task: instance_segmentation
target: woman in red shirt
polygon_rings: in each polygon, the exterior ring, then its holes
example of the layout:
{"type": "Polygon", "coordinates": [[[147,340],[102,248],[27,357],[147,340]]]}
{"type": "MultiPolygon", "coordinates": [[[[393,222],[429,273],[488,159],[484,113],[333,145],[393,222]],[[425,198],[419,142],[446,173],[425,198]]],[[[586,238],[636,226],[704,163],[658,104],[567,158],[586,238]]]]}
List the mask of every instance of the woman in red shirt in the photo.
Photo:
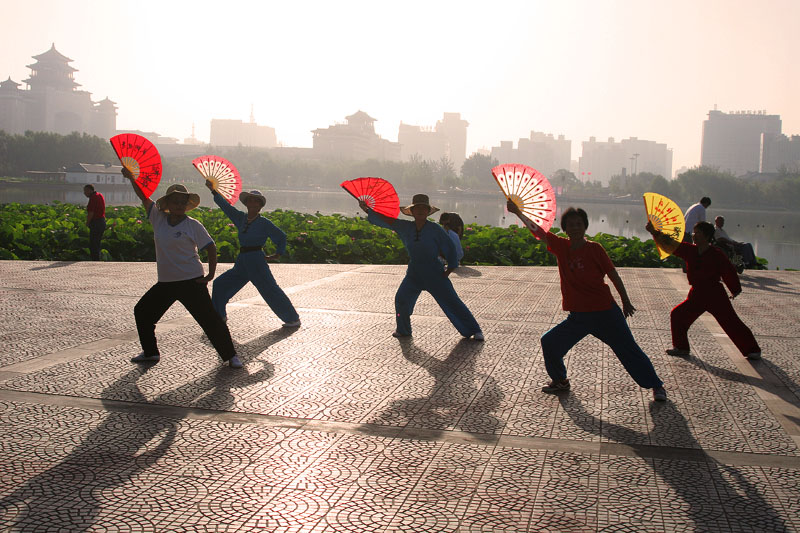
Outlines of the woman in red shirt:
{"type": "Polygon", "coordinates": [[[675,356],[686,356],[690,354],[688,338],[688,328],[707,310],[715,319],[744,356],[752,360],[761,359],[761,350],[752,332],[741,320],[736,313],[730,301],[741,293],[741,285],[735,268],[721,250],[713,246],[715,227],[707,222],[698,222],[694,227],[691,235],[694,244],[683,242],[678,245],[672,238],[656,230],[649,221],[645,229],[657,240],[667,246],[677,246],[672,254],[685,260],[688,281],[691,287],[686,299],[672,310],[670,317],[673,348],[666,350],[667,354],[675,356]],[[732,294],[729,299],[720,280],[723,280],[732,294]]]}
{"type": "Polygon", "coordinates": [[[520,212],[519,208],[510,200],[507,205],[509,212],[515,213],[534,235],[547,242],[548,250],[556,256],[560,275],[563,309],[569,312],[567,318],[544,334],[541,339],[542,348],[546,369],[551,379],[551,383],[541,389],[545,393],[556,393],[569,391],[570,385],[563,359],[567,352],[585,336],[591,334],[609,346],[634,380],[641,387],[653,390],[653,398],[658,401],[666,401],[667,394],[649,358],[637,344],[625,319],[634,314],[635,309],[630,301],[623,283],[608,255],[600,244],[586,240],[585,233],[588,226],[588,217],[584,210],[570,207],[562,214],[561,226],[569,238],[563,238],[544,230],[520,212]],[[612,295],[609,287],[604,281],[605,275],[610,279],[620,296],[623,308],[619,308],[612,295]]]}

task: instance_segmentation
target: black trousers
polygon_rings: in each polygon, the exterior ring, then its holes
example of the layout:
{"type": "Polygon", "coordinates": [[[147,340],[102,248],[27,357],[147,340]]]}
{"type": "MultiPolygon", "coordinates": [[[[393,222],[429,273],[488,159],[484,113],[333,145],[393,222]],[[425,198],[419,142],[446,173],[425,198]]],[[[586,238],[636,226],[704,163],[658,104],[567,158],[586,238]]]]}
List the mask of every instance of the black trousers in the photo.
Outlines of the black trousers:
{"type": "Polygon", "coordinates": [[[155,333],[155,325],[175,301],[180,301],[201,327],[224,362],[228,361],[236,354],[228,327],[213,307],[206,284],[199,283],[194,279],[175,282],[158,282],[147,291],[135,306],[134,313],[141,346],[147,356],[159,355],[155,333]]]}
{"type": "Polygon", "coordinates": [[[98,219],[93,219],[89,224],[89,246],[91,258],[94,261],[100,261],[101,243],[102,236],[106,228],[106,218],[100,218],[98,219]]]}

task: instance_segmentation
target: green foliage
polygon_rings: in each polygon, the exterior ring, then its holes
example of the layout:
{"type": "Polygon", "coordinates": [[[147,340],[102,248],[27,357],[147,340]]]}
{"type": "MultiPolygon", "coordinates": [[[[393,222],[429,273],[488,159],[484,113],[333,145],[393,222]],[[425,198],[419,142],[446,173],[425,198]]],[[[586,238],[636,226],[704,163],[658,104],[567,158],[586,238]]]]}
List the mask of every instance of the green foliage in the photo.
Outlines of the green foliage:
{"type": "MultiPolygon", "coordinates": [[[[277,210],[264,214],[287,234],[288,244],[283,263],[406,264],[408,256],[400,240],[392,231],[372,225],[364,218],[339,215],[304,214],[292,211],[277,210]]],[[[89,260],[88,229],[85,224],[85,210],[80,206],[58,203],[52,206],[11,203],[0,205],[0,260],[89,260]]],[[[555,257],[547,251],[545,243],[535,239],[528,230],[515,226],[503,228],[470,224],[465,229],[462,245],[465,251],[463,263],[467,265],[556,265],[555,257]]],[[[103,259],[118,261],[155,261],[155,251],[152,228],[142,207],[107,207],[107,229],[102,239],[103,259]]],[[[653,242],[599,233],[590,239],[603,245],[615,265],[622,267],[680,267],[681,261],[673,256],[661,262],[653,242]]],[[[238,254],[239,246],[236,229],[220,209],[198,208],[190,213],[205,226],[216,242],[220,262],[233,262],[238,254]]],[[[274,253],[274,245],[269,241],[265,252],[274,253]]],[[[759,257],[760,268],[765,268],[767,261],[759,257]]]]}
{"type": "Polygon", "coordinates": [[[23,135],[10,135],[0,130],[0,175],[11,176],[22,176],[27,170],[54,171],[79,163],[93,163],[116,162],[117,159],[110,144],[103,139],[85,134],[73,133],[69,135],[61,135],[53,133],[28,131],[23,135]]]}

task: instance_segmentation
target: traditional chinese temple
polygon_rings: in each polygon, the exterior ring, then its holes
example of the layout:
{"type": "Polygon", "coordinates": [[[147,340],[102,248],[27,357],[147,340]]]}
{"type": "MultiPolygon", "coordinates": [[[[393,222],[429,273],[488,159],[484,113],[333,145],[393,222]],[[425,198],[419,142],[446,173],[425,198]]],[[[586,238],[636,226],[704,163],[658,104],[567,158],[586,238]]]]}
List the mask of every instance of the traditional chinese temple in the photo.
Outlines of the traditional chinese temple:
{"type": "Polygon", "coordinates": [[[53,44],[49,50],[32,58],[36,61],[27,67],[31,69],[31,75],[24,81],[26,88],[21,90],[21,85],[10,78],[0,83],[0,130],[13,134],[21,134],[28,130],[69,134],[73,132],[86,133],[107,139],[116,133],[116,104],[107,98],[96,102],[92,100],[90,92],[79,89],[80,85],[74,79],[74,73],[78,70],[69,65],[73,60],[58,52],[53,44]]]}

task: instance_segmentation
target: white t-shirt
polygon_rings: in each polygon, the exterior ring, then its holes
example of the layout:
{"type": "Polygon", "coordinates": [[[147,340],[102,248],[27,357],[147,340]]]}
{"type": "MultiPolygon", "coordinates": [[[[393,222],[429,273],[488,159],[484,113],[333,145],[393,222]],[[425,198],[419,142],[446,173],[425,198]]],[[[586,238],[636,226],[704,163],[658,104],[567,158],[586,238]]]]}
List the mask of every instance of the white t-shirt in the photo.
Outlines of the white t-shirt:
{"type": "Polygon", "coordinates": [[[695,203],[686,212],[684,216],[685,220],[685,226],[687,233],[691,234],[692,231],[696,223],[706,220],[706,208],[700,203],[695,203]]]}
{"type": "Polygon", "coordinates": [[[214,242],[202,224],[197,220],[187,216],[175,226],[169,225],[168,214],[160,211],[155,203],[150,206],[149,219],[153,226],[157,265],[158,282],[166,282],[183,281],[204,276],[205,274],[198,252],[214,242]]]}
{"type": "Polygon", "coordinates": [[[724,239],[731,240],[727,233],[726,233],[724,229],[715,226],[715,232],[714,237],[718,242],[720,239],[724,239]]]}

